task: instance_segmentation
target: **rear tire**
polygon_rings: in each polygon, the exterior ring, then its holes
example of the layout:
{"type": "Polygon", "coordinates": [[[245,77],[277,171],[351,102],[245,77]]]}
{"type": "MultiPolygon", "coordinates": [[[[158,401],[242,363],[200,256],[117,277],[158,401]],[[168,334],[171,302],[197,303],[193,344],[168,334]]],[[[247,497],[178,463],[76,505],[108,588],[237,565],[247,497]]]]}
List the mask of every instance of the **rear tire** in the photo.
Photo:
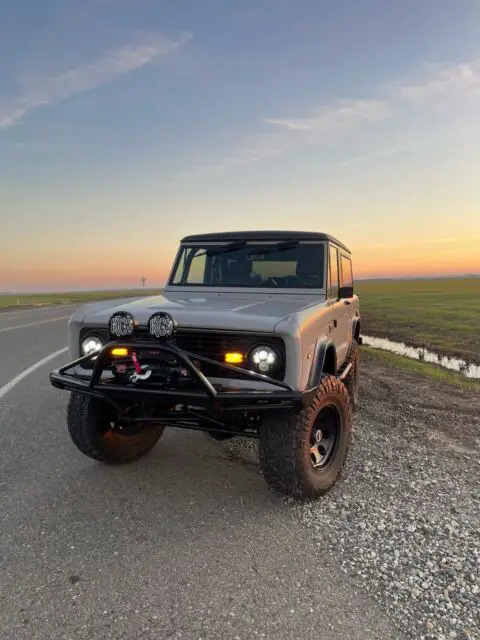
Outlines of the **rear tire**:
{"type": "Polygon", "coordinates": [[[349,394],[343,382],[334,376],[323,375],[310,406],[297,413],[274,414],[265,418],[260,429],[260,464],[266,482],[277,491],[298,498],[316,498],[328,492],[338,480],[346,460],[351,439],[351,407],[349,394]]]}
{"type": "Polygon", "coordinates": [[[164,428],[148,423],[142,424],[132,432],[122,433],[116,425],[117,417],[115,410],[104,401],[73,392],[68,403],[67,416],[68,431],[73,442],[82,453],[88,457],[105,463],[118,465],[131,462],[147,454],[155,445],[163,433],[164,428]]]}

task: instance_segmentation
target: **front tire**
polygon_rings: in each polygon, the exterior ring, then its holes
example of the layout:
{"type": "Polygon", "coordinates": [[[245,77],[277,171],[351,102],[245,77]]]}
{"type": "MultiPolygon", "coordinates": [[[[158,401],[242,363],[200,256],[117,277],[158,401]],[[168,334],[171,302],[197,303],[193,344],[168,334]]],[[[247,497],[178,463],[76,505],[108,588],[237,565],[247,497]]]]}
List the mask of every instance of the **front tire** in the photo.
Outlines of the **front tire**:
{"type": "Polygon", "coordinates": [[[273,414],[265,418],[260,430],[260,464],[266,482],[277,491],[298,498],[317,498],[328,492],[338,480],[346,460],[351,439],[351,424],[352,414],[349,394],[343,382],[334,376],[323,375],[311,404],[299,413],[273,414]]]}
{"type": "Polygon", "coordinates": [[[351,402],[352,410],[354,412],[358,411],[359,405],[359,381],[360,359],[360,347],[357,341],[354,339],[352,345],[346,364],[353,364],[349,372],[343,381],[349,393],[351,402]]]}
{"type": "Polygon", "coordinates": [[[73,442],[80,451],[88,457],[105,463],[118,465],[131,462],[147,454],[155,445],[163,433],[164,427],[147,423],[142,423],[132,431],[127,430],[123,432],[117,426],[117,416],[115,410],[104,401],[73,392],[70,397],[67,412],[67,423],[70,436],[73,442]]]}

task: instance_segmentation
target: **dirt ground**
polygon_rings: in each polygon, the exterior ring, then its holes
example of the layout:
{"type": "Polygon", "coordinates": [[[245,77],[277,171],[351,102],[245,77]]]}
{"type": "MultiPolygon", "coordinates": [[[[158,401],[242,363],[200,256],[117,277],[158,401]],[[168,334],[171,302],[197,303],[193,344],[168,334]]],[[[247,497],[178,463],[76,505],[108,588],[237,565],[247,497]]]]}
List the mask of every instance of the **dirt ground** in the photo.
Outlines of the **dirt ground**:
{"type": "MultiPolygon", "coordinates": [[[[388,418],[388,429],[403,424],[407,424],[422,432],[423,436],[442,441],[455,450],[462,451],[474,456],[480,454],[480,393],[460,388],[398,369],[391,368],[371,357],[364,357],[361,373],[361,391],[363,400],[361,410],[363,416],[373,419],[381,415],[388,418]]],[[[381,428],[381,423],[377,420],[377,428],[381,428]]]]}

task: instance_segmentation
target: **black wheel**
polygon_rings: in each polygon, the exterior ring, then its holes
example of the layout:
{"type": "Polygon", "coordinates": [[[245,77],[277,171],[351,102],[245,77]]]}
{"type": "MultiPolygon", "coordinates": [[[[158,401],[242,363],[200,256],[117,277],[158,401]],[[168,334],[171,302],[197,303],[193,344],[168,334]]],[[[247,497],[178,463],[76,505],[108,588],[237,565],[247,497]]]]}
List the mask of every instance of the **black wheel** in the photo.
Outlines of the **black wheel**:
{"type": "Polygon", "coordinates": [[[143,456],[153,448],[163,433],[164,427],[147,423],[135,423],[133,427],[120,428],[117,422],[117,416],[115,410],[103,401],[80,394],[72,393],[68,404],[67,415],[68,430],[72,440],[79,450],[85,455],[93,459],[109,464],[124,464],[135,460],[143,456]]]}
{"type": "Polygon", "coordinates": [[[360,355],[360,348],[357,341],[353,340],[352,346],[347,360],[347,364],[352,364],[351,368],[344,380],[344,383],[349,393],[351,402],[352,409],[354,412],[358,410],[359,404],[359,377],[360,355]]]}
{"type": "Polygon", "coordinates": [[[316,498],[328,492],[339,478],[347,456],[351,438],[351,407],[349,394],[343,382],[331,375],[323,375],[313,400],[309,407],[296,414],[273,414],[264,419],[260,431],[260,464],[266,481],[273,488],[288,495],[300,498],[316,498]]]}

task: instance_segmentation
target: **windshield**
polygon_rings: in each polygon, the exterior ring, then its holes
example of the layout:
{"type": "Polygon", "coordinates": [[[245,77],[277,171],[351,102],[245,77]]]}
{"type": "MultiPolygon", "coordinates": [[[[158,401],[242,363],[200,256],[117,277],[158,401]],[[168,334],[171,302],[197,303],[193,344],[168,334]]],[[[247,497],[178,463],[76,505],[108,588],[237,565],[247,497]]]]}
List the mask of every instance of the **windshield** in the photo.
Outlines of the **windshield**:
{"type": "Polygon", "coordinates": [[[291,289],[295,288],[322,289],[324,285],[324,244],[303,244],[293,241],[270,244],[250,244],[238,242],[220,245],[183,246],[177,259],[170,285],[179,286],[200,286],[278,288],[291,289]]]}

